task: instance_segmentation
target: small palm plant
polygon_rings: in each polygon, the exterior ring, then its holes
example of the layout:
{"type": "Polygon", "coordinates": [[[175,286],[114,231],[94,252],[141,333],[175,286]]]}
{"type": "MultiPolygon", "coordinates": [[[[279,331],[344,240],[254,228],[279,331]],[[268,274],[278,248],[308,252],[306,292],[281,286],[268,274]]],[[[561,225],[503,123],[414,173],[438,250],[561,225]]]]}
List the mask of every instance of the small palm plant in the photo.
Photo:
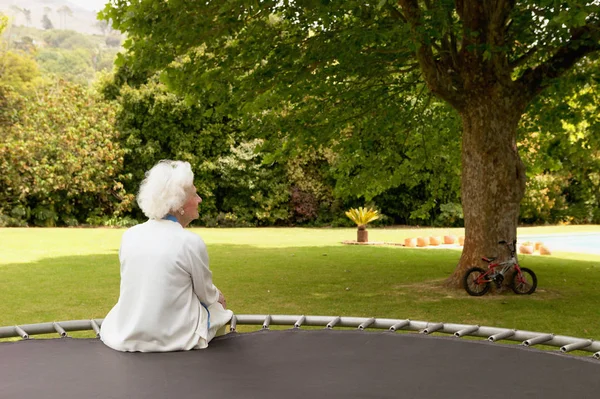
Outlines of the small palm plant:
{"type": "Polygon", "coordinates": [[[357,224],[358,228],[357,235],[357,242],[368,242],[368,233],[366,229],[366,225],[371,222],[379,218],[379,214],[377,210],[370,208],[358,207],[360,208],[353,208],[345,213],[347,217],[357,224]]]}

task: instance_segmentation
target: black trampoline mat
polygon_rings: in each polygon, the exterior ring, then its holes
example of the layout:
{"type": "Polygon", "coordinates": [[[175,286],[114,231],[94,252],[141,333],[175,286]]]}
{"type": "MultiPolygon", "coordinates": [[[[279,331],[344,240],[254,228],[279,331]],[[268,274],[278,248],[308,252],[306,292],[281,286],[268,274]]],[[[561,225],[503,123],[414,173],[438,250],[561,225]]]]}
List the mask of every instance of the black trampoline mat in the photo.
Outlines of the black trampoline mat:
{"type": "Polygon", "coordinates": [[[568,356],[511,345],[411,334],[338,330],[285,330],[226,335],[212,341],[208,349],[183,352],[159,353],[123,353],[112,350],[96,339],[50,339],[0,343],[0,398],[84,399],[89,398],[325,398],[597,398],[600,387],[600,362],[590,358],[568,356]]]}

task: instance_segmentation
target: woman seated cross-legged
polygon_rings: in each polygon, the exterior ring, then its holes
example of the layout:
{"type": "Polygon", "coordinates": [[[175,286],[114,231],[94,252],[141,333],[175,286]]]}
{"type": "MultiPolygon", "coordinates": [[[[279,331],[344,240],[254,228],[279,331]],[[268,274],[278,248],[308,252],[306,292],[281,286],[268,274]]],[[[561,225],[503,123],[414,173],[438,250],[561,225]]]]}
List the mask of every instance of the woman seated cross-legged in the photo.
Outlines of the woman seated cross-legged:
{"type": "Polygon", "coordinates": [[[101,328],[101,340],[109,347],[121,351],[160,352],[206,348],[210,340],[216,336],[224,333],[226,323],[232,318],[232,312],[226,309],[226,301],[222,294],[213,283],[206,246],[199,236],[183,228],[199,217],[198,206],[202,201],[194,185],[194,176],[189,163],[169,160],[159,162],[149,171],[141,185],[137,199],[140,207],[149,220],[127,230],[123,235],[119,252],[121,281],[119,300],[103,321],[101,328]]]}

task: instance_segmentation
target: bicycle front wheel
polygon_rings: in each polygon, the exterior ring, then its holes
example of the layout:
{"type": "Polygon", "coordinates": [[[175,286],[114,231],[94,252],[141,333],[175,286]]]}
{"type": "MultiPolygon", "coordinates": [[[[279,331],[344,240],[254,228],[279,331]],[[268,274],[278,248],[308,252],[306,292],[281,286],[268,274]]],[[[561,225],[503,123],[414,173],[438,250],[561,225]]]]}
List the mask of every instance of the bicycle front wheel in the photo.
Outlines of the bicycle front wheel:
{"type": "Polygon", "coordinates": [[[517,272],[514,275],[514,276],[511,288],[517,294],[523,295],[527,295],[531,294],[536,290],[537,284],[537,277],[534,272],[530,269],[526,268],[521,268],[521,273],[517,272]]]}
{"type": "Polygon", "coordinates": [[[489,291],[490,287],[489,281],[483,281],[479,277],[485,274],[485,270],[478,267],[474,267],[467,270],[463,280],[463,285],[468,294],[472,296],[481,296],[485,294],[489,291]]]}

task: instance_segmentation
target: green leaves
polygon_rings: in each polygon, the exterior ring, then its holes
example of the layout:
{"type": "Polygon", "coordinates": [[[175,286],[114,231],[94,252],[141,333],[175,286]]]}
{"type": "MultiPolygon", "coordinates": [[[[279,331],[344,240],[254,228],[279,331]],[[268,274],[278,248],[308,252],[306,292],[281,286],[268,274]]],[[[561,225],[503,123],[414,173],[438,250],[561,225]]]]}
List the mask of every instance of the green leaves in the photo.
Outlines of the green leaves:
{"type": "Polygon", "coordinates": [[[561,81],[554,82],[538,100],[531,105],[527,114],[523,117],[519,133],[519,147],[528,171],[527,191],[521,207],[521,218],[528,223],[598,223],[600,219],[600,182],[598,178],[600,170],[600,113],[597,108],[600,103],[600,87],[597,78],[599,67],[597,58],[580,63],[578,70],[567,74],[561,81]]]}
{"type": "Polygon", "coordinates": [[[4,30],[5,30],[9,23],[9,20],[7,16],[0,12],[0,34],[2,34],[4,30]]]}
{"type": "Polygon", "coordinates": [[[116,133],[113,127],[116,108],[113,104],[101,101],[86,88],[62,81],[38,88],[36,97],[22,98],[14,93],[6,93],[12,100],[6,105],[16,109],[18,115],[0,128],[0,213],[15,215],[15,210],[24,209],[17,220],[43,226],[84,223],[91,214],[118,216],[131,208],[133,196],[125,191],[121,182],[127,179],[121,173],[124,151],[115,143],[116,133]]]}

